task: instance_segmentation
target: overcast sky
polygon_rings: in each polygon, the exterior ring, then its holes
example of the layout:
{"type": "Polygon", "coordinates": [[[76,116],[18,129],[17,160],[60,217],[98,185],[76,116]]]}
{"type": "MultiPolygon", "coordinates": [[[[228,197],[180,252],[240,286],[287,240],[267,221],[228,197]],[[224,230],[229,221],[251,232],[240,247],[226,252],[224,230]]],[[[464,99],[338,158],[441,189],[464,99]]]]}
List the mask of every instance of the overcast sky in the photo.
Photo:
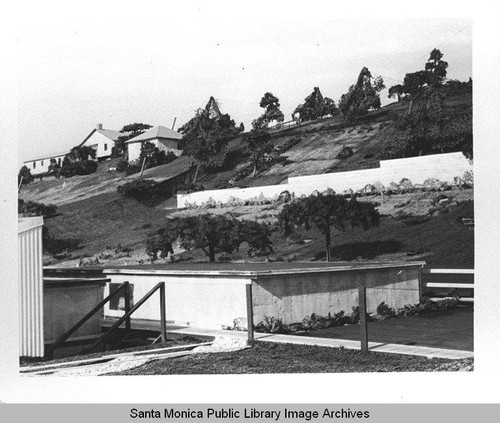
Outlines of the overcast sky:
{"type": "MultiPolygon", "coordinates": [[[[263,94],[268,91],[279,97],[286,121],[297,105],[318,85],[324,95],[337,101],[355,81],[363,66],[368,67],[373,76],[382,75],[387,87],[402,82],[405,73],[422,69],[432,48],[440,48],[449,64],[448,78],[466,80],[472,76],[472,25],[469,19],[450,18],[416,19],[386,18],[366,19],[338,18],[335,14],[319,13],[313,18],[295,13],[248,15],[237,9],[218,10],[200,3],[183,7],[167,6],[157,9],[142,7],[110,10],[100,6],[94,10],[72,8],[58,12],[65,18],[40,21],[26,27],[19,37],[19,161],[67,150],[82,141],[99,122],[107,129],[119,129],[128,123],[139,122],[170,127],[177,116],[176,129],[192,117],[196,109],[205,105],[212,94],[218,100],[223,113],[229,113],[237,123],[243,122],[248,130],[251,122],[263,112],[258,105],[263,94]]],[[[388,103],[387,90],[382,93],[383,104],[388,103]]]]}

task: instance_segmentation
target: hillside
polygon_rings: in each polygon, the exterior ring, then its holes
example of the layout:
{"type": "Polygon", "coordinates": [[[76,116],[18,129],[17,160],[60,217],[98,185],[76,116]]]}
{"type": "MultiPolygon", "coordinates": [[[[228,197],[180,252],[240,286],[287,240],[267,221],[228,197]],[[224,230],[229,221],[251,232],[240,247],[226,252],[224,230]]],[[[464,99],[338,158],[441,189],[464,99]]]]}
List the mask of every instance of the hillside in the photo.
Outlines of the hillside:
{"type": "MultiPolygon", "coordinates": [[[[229,144],[230,158],[237,156],[229,170],[206,175],[198,181],[207,189],[218,189],[232,187],[247,187],[280,184],[285,182],[287,177],[374,168],[379,166],[379,161],[389,159],[387,151],[394,141],[391,137],[395,119],[407,113],[409,102],[403,101],[389,104],[377,111],[371,112],[356,124],[344,125],[339,117],[326,118],[311,122],[305,122],[299,127],[293,127],[273,134],[272,142],[275,147],[289,143],[294,139],[301,140],[281,155],[287,160],[275,164],[255,177],[249,176],[240,179],[236,176],[248,165],[249,153],[242,141],[241,135],[229,144]],[[354,155],[345,159],[338,159],[337,154],[346,146],[352,147],[354,155]]],[[[465,94],[447,98],[445,104],[458,116],[464,109],[470,112],[472,108],[472,94],[465,94]]],[[[472,121],[467,123],[472,131],[472,121]]]]}
{"type": "MultiPolygon", "coordinates": [[[[74,240],[79,248],[44,257],[47,264],[66,262],[66,265],[87,264],[138,264],[147,262],[144,245],[147,234],[160,227],[164,219],[179,212],[175,208],[176,202],[174,197],[153,206],[117,194],[117,187],[138,178],[138,174],[127,176],[115,171],[117,159],[100,163],[98,171],[92,175],[36,182],[23,186],[19,198],[58,206],[58,215],[44,220],[50,235],[60,240],[74,240]]],[[[369,115],[355,125],[347,126],[341,123],[339,118],[329,118],[308,123],[273,134],[272,142],[275,146],[293,144],[283,155],[287,159],[273,165],[255,177],[250,175],[238,178],[244,168],[248,166],[249,154],[243,142],[243,136],[233,139],[228,145],[230,164],[224,171],[201,175],[198,182],[206,189],[257,186],[283,183],[290,176],[363,169],[377,167],[380,160],[387,158],[386,149],[390,140],[387,133],[394,124],[394,119],[407,112],[408,103],[391,104],[369,115]],[[336,157],[345,145],[352,148],[354,154],[344,160],[336,157]]],[[[437,193],[425,193],[385,196],[379,210],[384,217],[379,228],[367,232],[353,231],[337,234],[334,239],[336,260],[400,260],[423,259],[434,265],[473,266],[473,233],[459,221],[461,217],[473,217],[473,190],[447,191],[448,203],[439,213],[429,214],[430,205],[437,193]],[[426,217],[414,225],[393,219],[396,212],[426,217]]],[[[323,242],[319,234],[312,231],[302,235],[295,241],[284,240],[278,232],[273,235],[276,254],[269,260],[317,260],[323,257],[323,242]]],[[[209,212],[228,213],[238,218],[257,218],[271,223],[275,221],[281,205],[215,209],[209,212]]],[[[143,178],[164,181],[184,171],[191,165],[191,158],[181,157],[174,162],[144,171],[143,178]]],[[[452,107],[471,108],[471,95],[450,98],[448,102],[452,107]]],[[[194,252],[178,255],[181,260],[206,260],[202,252],[194,252]]],[[[244,248],[240,254],[225,259],[248,260],[244,248]]],[[[380,201],[380,197],[365,197],[364,201],[380,201]]],[[[180,212],[186,214],[201,210],[180,212]]]]}

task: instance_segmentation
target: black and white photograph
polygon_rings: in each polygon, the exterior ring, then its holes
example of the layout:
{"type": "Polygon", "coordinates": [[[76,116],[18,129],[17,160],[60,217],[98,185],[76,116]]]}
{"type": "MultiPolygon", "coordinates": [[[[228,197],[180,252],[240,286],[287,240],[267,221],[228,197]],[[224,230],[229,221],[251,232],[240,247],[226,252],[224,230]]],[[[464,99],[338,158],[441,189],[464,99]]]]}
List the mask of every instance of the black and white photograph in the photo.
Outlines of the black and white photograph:
{"type": "MultiPolygon", "coordinates": [[[[477,136],[477,100],[474,62],[476,20],[466,13],[388,13],[399,3],[379,4],[386,11],[337,13],[333,5],[291,2],[270,6],[260,2],[167,2],[74,4],[45,24],[41,19],[24,27],[17,37],[17,247],[14,255],[17,262],[17,326],[8,328],[17,338],[19,378],[27,383],[51,383],[61,377],[77,382],[99,375],[98,383],[119,375],[124,384],[138,376],[153,376],[276,375],[407,374],[474,374],[478,304],[477,255],[476,152],[484,138],[477,136]]],[[[273,386],[259,385],[272,396],[273,386]]]]}

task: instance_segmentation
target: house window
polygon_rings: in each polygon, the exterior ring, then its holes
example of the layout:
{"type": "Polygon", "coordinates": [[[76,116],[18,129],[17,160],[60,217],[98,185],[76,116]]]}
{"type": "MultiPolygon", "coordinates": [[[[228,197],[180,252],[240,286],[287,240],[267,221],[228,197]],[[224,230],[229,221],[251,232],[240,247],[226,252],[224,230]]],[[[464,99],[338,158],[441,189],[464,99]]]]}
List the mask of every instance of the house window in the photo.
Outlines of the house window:
{"type": "Polygon", "coordinates": [[[104,151],[107,151],[107,145],[105,142],[104,147],[104,151]]]}
{"type": "MultiPolygon", "coordinates": [[[[109,304],[110,310],[125,310],[125,292],[123,288],[116,296],[112,297],[109,304]]],[[[130,300],[130,307],[133,307],[134,303],[133,298],[134,288],[134,284],[129,284],[130,300]]],[[[110,283],[110,295],[116,291],[120,285],[119,283],[110,283]]]]}
{"type": "Polygon", "coordinates": [[[37,168],[36,167],[36,162],[33,162],[33,169],[37,168]]]}
{"type": "Polygon", "coordinates": [[[61,158],[57,158],[59,159],[57,160],[59,165],[61,165],[61,158]]]}
{"type": "Polygon", "coordinates": [[[45,165],[44,164],[44,161],[41,161],[41,166],[45,165]]]}

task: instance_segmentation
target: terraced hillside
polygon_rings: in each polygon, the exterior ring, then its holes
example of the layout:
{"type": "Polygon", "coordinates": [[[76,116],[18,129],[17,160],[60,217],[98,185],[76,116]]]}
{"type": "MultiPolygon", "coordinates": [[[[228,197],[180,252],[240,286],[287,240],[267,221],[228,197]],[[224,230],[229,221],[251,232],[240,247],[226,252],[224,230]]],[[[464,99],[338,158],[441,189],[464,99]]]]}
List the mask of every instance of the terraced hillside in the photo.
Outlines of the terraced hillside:
{"type": "MultiPolygon", "coordinates": [[[[116,172],[116,160],[101,162],[95,174],[64,179],[37,181],[21,188],[20,199],[58,205],[58,215],[44,221],[51,236],[63,240],[74,240],[79,248],[46,256],[46,263],[66,262],[70,265],[90,263],[138,264],[148,262],[144,247],[147,234],[161,227],[163,220],[177,212],[175,197],[152,206],[117,194],[117,186],[138,178],[138,174],[129,176],[116,172]]],[[[337,118],[327,118],[273,134],[272,142],[276,146],[294,144],[281,155],[285,158],[256,176],[237,177],[249,163],[249,154],[243,141],[243,134],[228,143],[230,165],[222,172],[202,174],[198,182],[208,189],[257,186],[283,183],[290,176],[294,176],[363,169],[377,167],[380,160],[386,159],[387,135],[397,115],[406,112],[408,104],[394,103],[368,115],[355,125],[347,126],[337,118]],[[338,155],[344,146],[352,147],[353,155],[339,160],[338,155]]],[[[473,217],[473,191],[469,189],[445,193],[450,198],[443,212],[428,214],[429,206],[437,193],[422,193],[387,196],[382,200],[376,197],[366,199],[380,203],[379,210],[384,216],[380,228],[366,232],[349,232],[337,234],[336,244],[343,246],[338,252],[337,258],[361,260],[424,259],[438,265],[470,266],[473,262],[473,232],[459,222],[462,217],[473,217]],[[414,225],[395,220],[394,213],[425,217],[414,225]],[[363,252],[368,249],[369,253],[356,256],[344,252],[353,250],[353,243],[363,252]],[[446,253],[455,246],[459,246],[455,255],[446,253]]],[[[302,235],[298,242],[283,239],[279,232],[272,236],[277,254],[270,260],[322,260],[323,242],[320,235],[313,231],[302,235]]],[[[254,210],[250,207],[233,210],[224,208],[209,211],[274,223],[280,205],[267,205],[254,210]]],[[[163,181],[184,171],[192,165],[192,159],[182,157],[169,164],[146,170],[143,178],[163,181]]],[[[471,95],[450,100],[458,107],[471,108],[471,95]]],[[[206,260],[202,252],[180,254],[182,260],[206,260]]],[[[248,260],[243,249],[241,254],[225,259],[248,260]]],[[[203,213],[207,210],[195,210],[194,213],[203,213]]]]}

